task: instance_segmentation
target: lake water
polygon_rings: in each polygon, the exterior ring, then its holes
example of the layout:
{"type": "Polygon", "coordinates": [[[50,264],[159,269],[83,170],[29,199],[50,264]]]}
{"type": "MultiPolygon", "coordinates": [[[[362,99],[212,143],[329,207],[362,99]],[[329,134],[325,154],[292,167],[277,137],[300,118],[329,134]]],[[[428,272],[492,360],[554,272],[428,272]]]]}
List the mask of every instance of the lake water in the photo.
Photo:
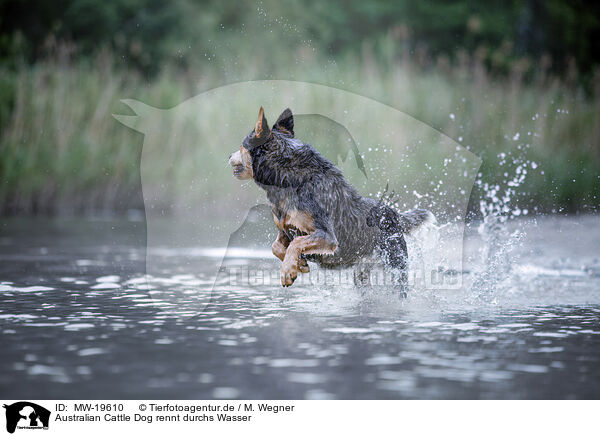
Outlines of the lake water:
{"type": "MultiPolygon", "coordinates": [[[[496,251],[487,266],[476,265],[486,243],[473,224],[466,234],[464,287],[454,290],[413,289],[405,299],[374,289],[368,292],[350,286],[296,285],[285,289],[276,284],[233,285],[227,280],[213,281],[222,260],[220,247],[198,247],[193,251],[165,251],[162,271],[144,278],[146,249],[144,222],[61,220],[4,220],[0,229],[0,330],[1,334],[0,387],[3,398],[102,399],[174,398],[185,399],[397,399],[600,398],[600,217],[594,216],[541,218],[516,221],[505,232],[516,241],[506,250],[496,251]],[[194,275],[178,268],[193,256],[200,268],[194,275]]],[[[235,257],[248,268],[278,271],[279,261],[240,251],[235,257]]]]}

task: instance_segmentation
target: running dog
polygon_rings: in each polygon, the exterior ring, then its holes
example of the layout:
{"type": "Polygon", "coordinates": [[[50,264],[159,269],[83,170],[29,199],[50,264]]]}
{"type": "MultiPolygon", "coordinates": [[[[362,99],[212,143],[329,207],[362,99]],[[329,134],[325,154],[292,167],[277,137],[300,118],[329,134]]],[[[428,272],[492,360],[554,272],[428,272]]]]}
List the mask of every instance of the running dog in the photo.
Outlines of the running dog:
{"type": "Polygon", "coordinates": [[[325,268],[347,267],[358,264],[362,260],[378,254],[385,265],[401,271],[402,282],[406,280],[406,265],[407,253],[404,235],[414,229],[433,216],[430,212],[420,209],[399,213],[377,200],[362,196],[345,179],[341,171],[311,146],[295,138],[293,114],[289,108],[283,111],[273,126],[269,128],[262,106],[254,129],[244,138],[240,150],[229,156],[229,163],[233,168],[233,175],[240,180],[253,179],[258,186],[265,190],[273,211],[273,216],[279,234],[272,246],[272,253],[282,261],[281,274],[281,286],[290,286],[301,272],[309,272],[307,260],[315,262],[325,268]]]}

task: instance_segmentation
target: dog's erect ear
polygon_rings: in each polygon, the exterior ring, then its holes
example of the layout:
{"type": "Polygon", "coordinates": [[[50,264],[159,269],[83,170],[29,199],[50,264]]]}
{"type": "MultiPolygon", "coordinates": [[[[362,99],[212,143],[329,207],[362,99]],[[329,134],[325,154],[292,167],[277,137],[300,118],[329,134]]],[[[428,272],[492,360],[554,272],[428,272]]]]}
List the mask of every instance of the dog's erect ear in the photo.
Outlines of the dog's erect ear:
{"type": "Polygon", "coordinates": [[[292,111],[287,107],[281,114],[278,118],[276,122],[273,127],[273,130],[275,130],[294,136],[294,121],[292,111]]]}
{"type": "Polygon", "coordinates": [[[259,111],[258,120],[255,126],[255,136],[257,137],[264,138],[268,136],[270,132],[269,126],[265,116],[264,113],[263,107],[261,106],[259,111]]]}

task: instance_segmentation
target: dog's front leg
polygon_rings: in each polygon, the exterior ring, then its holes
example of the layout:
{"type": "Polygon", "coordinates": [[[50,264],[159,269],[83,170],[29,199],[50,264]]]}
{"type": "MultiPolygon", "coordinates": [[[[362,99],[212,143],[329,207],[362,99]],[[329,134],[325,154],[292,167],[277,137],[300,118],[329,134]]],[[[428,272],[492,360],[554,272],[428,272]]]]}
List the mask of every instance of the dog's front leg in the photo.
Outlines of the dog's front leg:
{"type": "Polygon", "coordinates": [[[272,253],[278,258],[283,261],[285,257],[287,249],[290,243],[290,241],[286,234],[281,230],[279,229],[277,238],[272,245],[272,253]]]}
{"type": "Polygon", "coordinates": [[[337,248],[337,240],[332,231],[318,230],[309,235],[297,237],[289,245],[282,263],[281,278],[282,286],[290,286],[297,277],[301,262],[300,254],[333,254],[337,248]]]}
{"type": "MultiPolygon", "coordinates": [[[[272,245],[272,251],[274,255],[282,261],[284,260],[286,253],[288,247],[290,243],[290,241],[286,234],[283,231],[279,230],[278,236],[272,245]]],[[[299,271],[303,273],[308,273],[310,270],[306,259],[302,258],[299,261],[299,271]]]]}

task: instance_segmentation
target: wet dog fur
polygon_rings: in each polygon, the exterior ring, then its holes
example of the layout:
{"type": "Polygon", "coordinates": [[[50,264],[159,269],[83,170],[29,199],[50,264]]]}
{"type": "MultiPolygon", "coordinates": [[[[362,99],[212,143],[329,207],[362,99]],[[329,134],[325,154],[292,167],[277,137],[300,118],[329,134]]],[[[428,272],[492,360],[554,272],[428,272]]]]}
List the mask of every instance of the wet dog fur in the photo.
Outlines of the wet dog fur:
{"type": "Polygon", "coordinates": [[[281,282],[283,286],[290,286],[301,272],[309,272],[307,260],[315,262],[325,268],[349,267],[376,253],[380,254],[384,264],[401,271],[401,280],[405,283],[407,251],[403,235],[422,223],[432,214],[426,211],[417,209],[401,214],[373,199],[361,196],[345,179],[341,171],[309,144],[304,143],[294,137],[294,119],[290,109],[285,109],[270,129],[261,106],[255,127],[243,140],[240,150],[231,155],[229,159],[235,177],[241,180],[253,179],[258,186],[265,190],[272,208],[274,221],[279,233],[272,247],[272,253],[282,261],[281,282]]]}

